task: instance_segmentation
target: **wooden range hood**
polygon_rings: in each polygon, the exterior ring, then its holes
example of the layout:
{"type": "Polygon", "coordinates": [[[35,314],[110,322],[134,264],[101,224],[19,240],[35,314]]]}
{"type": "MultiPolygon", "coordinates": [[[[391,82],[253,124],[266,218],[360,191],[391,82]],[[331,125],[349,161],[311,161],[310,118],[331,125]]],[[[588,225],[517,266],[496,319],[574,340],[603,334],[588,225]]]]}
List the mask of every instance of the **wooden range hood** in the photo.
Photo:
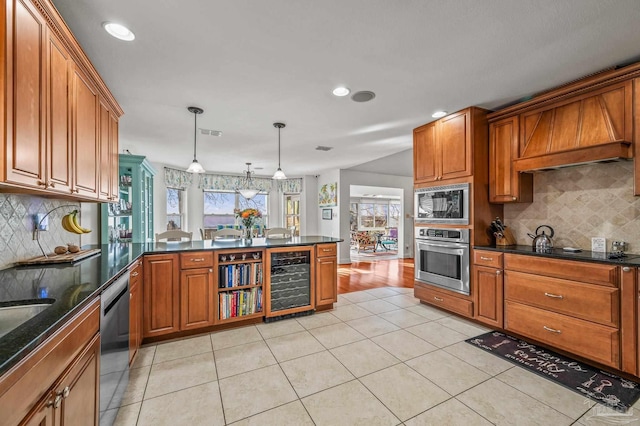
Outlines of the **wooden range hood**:
{"type": "Polygon", "coordinates": [[[632,102],[633,92],[632,81],[628,80],[598,90],[572,97],[563,101],[521,113],[520,118],[520,138],[519,155],[513,161],[515,171],[520,172],[549,169],[573,165],[633,158],[633,125],[632,102]]]}

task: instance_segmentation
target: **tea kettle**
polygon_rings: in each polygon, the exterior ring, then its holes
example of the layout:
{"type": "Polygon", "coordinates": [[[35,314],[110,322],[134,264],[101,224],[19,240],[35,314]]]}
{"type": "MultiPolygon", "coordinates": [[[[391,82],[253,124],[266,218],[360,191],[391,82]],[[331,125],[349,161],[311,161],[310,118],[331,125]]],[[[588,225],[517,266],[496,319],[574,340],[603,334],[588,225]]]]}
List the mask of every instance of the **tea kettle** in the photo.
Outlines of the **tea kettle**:
{"type": "Polygon", "coordinates": [[[531,238],[533,238],[532,247],[536,252],[550,252],[553,247],[552,239],[554,235],[554,231],[553,228],[547,225],[542,225],[535,229],[536,235],[528,233],[531,238]],[[541,234],[539,231],[542,228],[548,228],[551,234],[546,235],[544,229],[541,234]]]}

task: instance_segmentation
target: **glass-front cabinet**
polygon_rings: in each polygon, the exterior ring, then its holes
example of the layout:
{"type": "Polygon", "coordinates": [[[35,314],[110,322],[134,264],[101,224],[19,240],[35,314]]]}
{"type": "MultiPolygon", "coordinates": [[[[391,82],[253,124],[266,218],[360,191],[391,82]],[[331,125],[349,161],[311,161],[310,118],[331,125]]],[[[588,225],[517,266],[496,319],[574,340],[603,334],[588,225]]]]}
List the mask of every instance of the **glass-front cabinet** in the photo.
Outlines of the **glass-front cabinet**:
{"type": "Polygon", "coordinates": [[[119,178],[118,201],[111,203],[103,203],[101,211],[102,218],[101,239],[102,243],[132,242],[137,243],[152,242],[154,238],[153,213],[153,179],[156,172],[144,156],[120,154],[119,159],[119,178]]]}
{"type": "Polygon", "coordinates": [[[267,294],[265,315],[267,318],[281,316],[313,310],[315,306],[314,281],[315,266],[314,245],[298,247],[280,247],[267,250],[267,267],[270,272],[266,278],[266,290],[267,294]]]}

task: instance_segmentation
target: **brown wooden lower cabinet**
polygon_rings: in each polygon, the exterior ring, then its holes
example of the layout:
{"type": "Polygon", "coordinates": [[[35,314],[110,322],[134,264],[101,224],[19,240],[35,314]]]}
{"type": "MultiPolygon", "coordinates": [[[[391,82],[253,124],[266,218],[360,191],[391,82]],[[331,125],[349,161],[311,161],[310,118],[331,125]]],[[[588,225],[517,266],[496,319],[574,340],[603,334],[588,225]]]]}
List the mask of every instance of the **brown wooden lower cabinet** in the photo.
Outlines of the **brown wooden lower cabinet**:
{"type": "Polygon", "coordinates": [[[620,354],[619,333],[617,328],[609,327],[549,311],[513,302],[505,301],[505,329],[521,335],[530,337],[538,341],[600,363],[616,368],[620,367],[620,354]]]}
{"type": "Polygon", "coordinates": [[[180,330],[187,330],[200,328],[213,325],[215,320],[215,290],[213,269],[208,267],[203,268],[182,270],[180,280],[180,330]]]}
{"type": "Polygon", "coordinates": [[[143,318],[143,296],[142,292],[143,288],[142,261],[138,260],[130,269],[130,314],[129,345],[130,365],[132,364],[135,356],[142,342],[143,318]]]}
{"type": "Polygon", "coordinates": [[[492,268],[474,265],[474,292],[475,296],[474,301],[474,318],[479,321],[491,326],[503,328],[503,275],[501,269],[492,268]]]}
{"type": "Polygon", "coordinates": [[[470,300],[455,296],[447,292],[441,291],[430,285],[417,282],[414,285],[414,291],[415,297],[426,303],[454,312],[466,317],[471,318],[473,314],[473,302],[470,300]]]}
{"type": "Polygon", "coordinates": [[[99,421],[99,367],[100,345],[99,327],[100,319],[100,302],[98,297],[72,318],[34,351],[0,378],[0,425],[5,426],[20,424],[33,425],[97,425],[99,421]]]}
{"type": "Polygon", "coordinates": [[[331,308],[337,300],[337,248],[335,243],[329,244],[319,244],[316,248],[317,263],[315,284],[316,290],[316,309],[331,308]]]}
{"type": "Polygon", "coordinates": [[[180,289],[179,285],[180,273],[178,258],[178,254],[168,254],[166,255],[149,255],[144,257],[143,267],[144,273],[143,306],[143,338],[165,335],[180,331],[180,289]]]}

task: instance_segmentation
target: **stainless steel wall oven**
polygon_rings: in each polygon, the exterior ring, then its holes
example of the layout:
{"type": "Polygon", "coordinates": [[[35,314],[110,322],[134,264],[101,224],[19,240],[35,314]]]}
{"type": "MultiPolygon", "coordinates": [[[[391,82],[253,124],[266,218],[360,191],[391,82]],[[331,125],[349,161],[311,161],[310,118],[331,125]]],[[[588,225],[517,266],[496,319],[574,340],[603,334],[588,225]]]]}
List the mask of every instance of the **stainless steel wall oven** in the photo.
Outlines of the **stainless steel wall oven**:
{"type": "Polygon", "coordinates": [[[469,229],[420,227],[416,227],[415,232],[416,249],[415,260],[415,279],[424,283],[467,295],[470,295],[470,274],[469,269],[470,259],[469,229]]]}

